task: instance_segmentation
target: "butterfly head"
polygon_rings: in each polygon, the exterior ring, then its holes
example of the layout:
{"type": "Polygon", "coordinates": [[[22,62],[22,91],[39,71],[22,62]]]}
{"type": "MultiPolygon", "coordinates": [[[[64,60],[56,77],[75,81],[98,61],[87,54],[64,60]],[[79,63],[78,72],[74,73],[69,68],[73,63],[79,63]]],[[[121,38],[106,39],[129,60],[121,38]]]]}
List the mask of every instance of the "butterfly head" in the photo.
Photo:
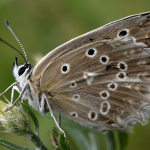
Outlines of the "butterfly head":
{"type": "Polygon", "coordinates": [[[15,62],[13,66],[13,75],[18,82],[24,81],[24,80],[28,79],[28,76],[31,70],[31,64],[27,63],[23,64],[18,66],[17,60],[17,56],[15,59],[15,62]]]}

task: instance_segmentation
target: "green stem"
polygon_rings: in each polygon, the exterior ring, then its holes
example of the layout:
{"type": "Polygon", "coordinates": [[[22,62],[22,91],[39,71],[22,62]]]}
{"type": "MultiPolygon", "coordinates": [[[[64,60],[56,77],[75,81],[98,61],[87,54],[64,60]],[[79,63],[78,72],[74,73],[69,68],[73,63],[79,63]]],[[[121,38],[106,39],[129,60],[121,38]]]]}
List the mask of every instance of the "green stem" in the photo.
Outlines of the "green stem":
{"type": "Polygon", "coordinates": [[[33,133],[31,133],[23,135],[25,136],[34,143],[36,147],[41,148],[43,150],[48,150],[45,146],[41,140],[37,135],[33,133]]]}

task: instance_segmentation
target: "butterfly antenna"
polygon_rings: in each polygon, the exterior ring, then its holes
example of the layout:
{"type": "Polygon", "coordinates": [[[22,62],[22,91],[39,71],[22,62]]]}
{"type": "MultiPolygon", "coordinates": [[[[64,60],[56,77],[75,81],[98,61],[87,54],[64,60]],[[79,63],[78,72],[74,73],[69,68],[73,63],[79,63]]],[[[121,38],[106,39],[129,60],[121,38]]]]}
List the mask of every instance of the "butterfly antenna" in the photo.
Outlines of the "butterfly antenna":
{"type": "Polygon", "coordinates": [[[0,41],[1,41],[15,50],[23,57],[26,63],[27,63],[26,60],[26,59],[22,53],[17,49],[2,39],[0,37],[0,41]]]}
{"type": "MultiPolygon", "coordinates": [[[[11,28],[7,20],[5,20],[5,23],[7,27],[13,35],[15,38],[17,42],[18,40],[18,42],[20,45],[24,53],[25,57],[21,54],[21,52],[17,50],[17,49],[12,46],[11,47],[16,50],[22,55],[25,60],[25,61],[27,65],[28,59],[27,61],[27,56],[25,50],[23,46],[16,35],[11,28]]],[[[7,45],[11,46],[10,45],[10,44],[7,43],[7,45]]],[[[5,41],[4,43],[6,43],[5,41]]]]}

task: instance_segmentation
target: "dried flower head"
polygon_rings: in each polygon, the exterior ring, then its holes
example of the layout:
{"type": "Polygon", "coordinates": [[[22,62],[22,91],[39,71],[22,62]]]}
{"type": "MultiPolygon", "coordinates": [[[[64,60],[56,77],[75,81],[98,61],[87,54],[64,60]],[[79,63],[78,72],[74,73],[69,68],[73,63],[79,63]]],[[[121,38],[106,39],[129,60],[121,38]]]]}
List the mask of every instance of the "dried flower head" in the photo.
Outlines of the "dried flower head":
{"type": "Polygon", "coordinates": [[[14,134],[26,134],[30,132],[31,130],[31,128],[28,114],[25,112],[24,111],[21,105],[20,104],[16,106],[15,106],[6,112],[4,111],[7,109],[12,105],[6,98],[5,99],[7,103],[4,102],[0,100],[0,121],[1,127],[4,127],[8,133],[9,132],[10,132],[14,134]]]}

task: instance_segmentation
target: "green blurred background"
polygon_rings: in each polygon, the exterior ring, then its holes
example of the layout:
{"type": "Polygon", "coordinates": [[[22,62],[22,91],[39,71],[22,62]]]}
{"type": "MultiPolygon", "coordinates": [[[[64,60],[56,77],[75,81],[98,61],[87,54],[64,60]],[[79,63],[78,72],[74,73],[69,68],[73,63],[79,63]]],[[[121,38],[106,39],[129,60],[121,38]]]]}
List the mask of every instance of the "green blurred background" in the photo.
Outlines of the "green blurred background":
{"type": "MultiPolygon", "coordinates": [[[[125,17],[129,15],[150,11],[150,0],[138,0],[134,1],[128,0],[81,0],[80,1],[74,0],[0,0],[0,37],[2,38],[15,47],[21,49],[19,45],[6,27],[3,19],[8,19],[9,22],[12,28],[22,43],[27,53],[29,62],[35,65],[37,60],[42,57],[50,51],[56,47],[73,38],[103,25],[112,21],[125,17]]],[[[19,63],[24,63],[23,59],[19,55],[19,54],[9,47],[2,43],[0,43],[0,93],[5,90],[8,86],[14,82],[14,79],[12,75],[12,65],[16,56],[18,56],[19,63]]],[[[150,150],[150,124],[144,126],[137,124],[134,129],[134,133],[129,135],[128,144],[126,149],[131,150],[135,149],[138,150],[150,150]]],[[[55,125],[53,120],[48,118],[48,115],[44,117],[37,112],[35,112],[39,121],[40,125],[40,136],[43,141],[50,150],[52,147],[48,133],[51,133],[51,129],[55,125]]],[[[0,137],[20,145],[33,146],[31,142],[25,138],[7,133],[0,133],[0,137]]],[[[67,134],[67,138],[69,139],[72,150],[78,150],[79,148],[77,143],[68,132],[72,131],[71,127],[67,127],[67,123],[63,122],[62,126],[65,130],[67,134]]],[[[99,136],[98,140],[103,150],[106,149],[105,137],[101,133],[88,130],[99,136]]],[[[77,129],[75,133],[76,135],[79,128],[82,129],[78,124],[74,123],[73,128],[77,129]]],[[[5,95],[9,100],[11,91],[5,95]]],[[[5,148],[0,146],[0,149],[5,150],[5,148]]],[[[66,121],[70,123],[70,120],[66,121]]],[[[97,146],[97,150],[100,149],[97,146]]],[[[96,150],[94,148],[91,150],[96,150]]]]}

